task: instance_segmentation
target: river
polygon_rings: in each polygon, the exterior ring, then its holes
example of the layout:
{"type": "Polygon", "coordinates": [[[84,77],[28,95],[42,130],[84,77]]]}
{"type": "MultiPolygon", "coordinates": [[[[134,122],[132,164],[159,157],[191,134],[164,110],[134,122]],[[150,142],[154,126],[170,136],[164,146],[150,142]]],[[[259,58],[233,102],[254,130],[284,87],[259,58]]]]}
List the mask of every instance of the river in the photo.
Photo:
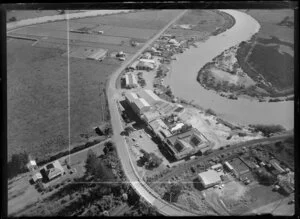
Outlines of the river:
{"type": "Polygon", "coordinates": [[[199,105],[204,108],[211,108],[223,118],[228,121],[243,125],[252,124],[280,124],[287,129],[294,129],[294,101],[272,102],[259,102],[256,100],[241,97],[237,100],[232,100],[222,97],[214,91],[204,89],[196,80],[198,72],[203,66],[225,50],[242,42],[250,39],[252,35],[256,33],[260,27],[259,23],[249,15],[239,11],[233,10],[221,10],[235,17],[236,22],[234,26],[228,30],[216,36],[212,36],[204,42],[197,43],[198,48],[191,47],[183,53],[176,55],[177,60],[171,62],[171,73],[165,79],[165,84],[170,86],[174,95],[199,105]]]}

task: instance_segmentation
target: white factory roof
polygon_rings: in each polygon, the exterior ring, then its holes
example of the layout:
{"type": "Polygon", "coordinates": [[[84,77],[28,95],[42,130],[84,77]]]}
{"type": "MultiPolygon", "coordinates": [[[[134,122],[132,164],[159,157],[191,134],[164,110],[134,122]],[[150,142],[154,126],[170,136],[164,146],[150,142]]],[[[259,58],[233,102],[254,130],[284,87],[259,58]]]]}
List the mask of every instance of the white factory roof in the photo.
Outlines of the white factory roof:
{"type": "Polygon", "coordinates": [[[150,106],[147,101],[142,98],[137,98],[139,99],[135,99],[134,102],[135,104],[140,110],[144,107],[150,107],[150,106]]]}
{"type": "Polygon", "coordinates": [[[139,101],[145,106],[150,106],[148,102],[144,99],[143,98],[139,98],[139,101]]]}
{"type": "Polygon", "coordinates": [[[199,177],[204,185],[208,185],[220,182],[221,180],[220,175],[214,170],[209,170],[198,174],[199,177]]]}
{"type": "Polygon", "coordinates": [[[140,96],[145,99],[148,103],[152,105],[153,104],[159,101],[161,101],[161,99],[155,94],[150,90],[146,89],[148,90],[143,89],[139,91],[139,96],[140,96]]]}
{"type": "Polygon", "coordinates": [[[184,123],[177,123],[172,129],[171,127],[171,132],[173,132],[183,127],[181,126],[184,126],[184,123]]]}
{"type": "Polygon", "coordinates": [[[126,86],[133,85],[138,85],[136,76],[134,74],[130,73],[125,75],[125,80],[126,86]]]}
{"type": "Polygon", "coordinates": [[[134,102],[136,100],[134,99],[138,99],[138,97],[135,93],[131,92],[127,92],[126,94],[125,92],[125,96],[130,102],[134,102]]]}

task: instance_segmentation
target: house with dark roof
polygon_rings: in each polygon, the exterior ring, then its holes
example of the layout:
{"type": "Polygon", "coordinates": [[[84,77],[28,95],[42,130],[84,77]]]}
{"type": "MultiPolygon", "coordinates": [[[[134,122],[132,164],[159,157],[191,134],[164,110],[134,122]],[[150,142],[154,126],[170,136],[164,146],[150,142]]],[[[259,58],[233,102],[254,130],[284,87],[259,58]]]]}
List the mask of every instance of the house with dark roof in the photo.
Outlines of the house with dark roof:
{"type": "Polygon", "coordinates": [[[65,172],[63,168],[58,160],[55,161],[44,166],[40,171],[43,177],[50,181],[65,174],[65,172]]]}

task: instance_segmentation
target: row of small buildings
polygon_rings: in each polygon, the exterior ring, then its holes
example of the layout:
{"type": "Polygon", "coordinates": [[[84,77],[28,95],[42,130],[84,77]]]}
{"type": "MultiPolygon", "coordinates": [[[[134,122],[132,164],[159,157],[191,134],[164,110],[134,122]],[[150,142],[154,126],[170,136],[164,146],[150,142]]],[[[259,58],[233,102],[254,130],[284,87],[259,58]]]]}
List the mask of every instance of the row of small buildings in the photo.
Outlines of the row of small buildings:
{"type": "Polygon", "coordinates": [[[161,99],[150,90],[142,89],[136,92],[125,92],[125,99],[132,109],[141,119],[147,123],[148,127],[152,132],[154,136],[158,137],[161,141],[168,149],[169,152],[177,159],[181,159],[199,152],[203,153],[207,150],[211,148],[210,144],[206,137],[196,129],[180,120],[176,114],[180,113],[183,109],[182,105],[169,103],[161,99]]]}

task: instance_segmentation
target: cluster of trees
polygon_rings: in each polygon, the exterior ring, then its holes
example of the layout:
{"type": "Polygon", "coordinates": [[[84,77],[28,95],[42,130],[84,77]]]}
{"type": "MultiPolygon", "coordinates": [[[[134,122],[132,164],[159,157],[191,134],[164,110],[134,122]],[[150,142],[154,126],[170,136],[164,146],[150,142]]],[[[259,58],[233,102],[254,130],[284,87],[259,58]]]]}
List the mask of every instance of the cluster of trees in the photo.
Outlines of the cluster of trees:
{"type": "Polygon", "coordinates": [[[155,208],[146,203],[145,201],[141,200],[140,201],[136,203],[136,204],[131,211],[125,213],[124,216],[158,216],[160,215],[155,208]]]}
{"type": "Polygon", "coordinates": [[[146,81],[142,78],[138,80],[138,82],[141,86],[142,87],[146,86],[146,81]]]}
{"type": "Polygon", "coordinates": [[[271,133],[276,133],[280,132],[285,131],[285,128],[283,126],[279,125],[262,125],[259,124],[255,125],[250,125],[250,127],[255,128],[253,129],[257,132],[261,131],[262,132],[264,136],[269,137],[271,133]]]}
{"type": "Polygon", "coordinates": [[[24,152],[16,154],[13,154],[10,161],[8,163],[8,169],[7,173],[8,175],[8,179],[12,178],[21,173],[23,173],[27,171],[28,170],[26,166],[26,165],[28,162],[28,155],[24,150],[24,152]]]}
{"type": "Polygon", "coordinates": [[[210,109],[205,110],[205,114],[216,116],[217,115],[216,112],[209,108],[210,109]]]}
{"type": "Polygon", "coordinates": [[[163,198],[165,200],[169,202],[177,202],[179,195],[180,195],[183,188],[182,185],[178,184],[171,184],[167,189],[167,190],[164,195],[163,198]]]}
{"type": "Polygon", "coordinates": [[[170,87],[167,87],[167,89],[165,93],[165,94],[171,98],[173,98],[174,97],[170,87]]]}
{"type": "Polygon", "coordinates": [[[9,18],[8,22],[9,20],[9,22],[13,22],[17,21],[16,17],[12,16],[14,17],[9,18]]]}
{"type": "Polygon", "coordinates": [[[274,184],[276,182],[277,178],[273,175],[264,169],[257,169],[259,170],[255,170],[254,173],[260,184],[269,186],[270,185],[274,184]]]}
{"type": "Polygon", "coordinates": [[[142,149],[141,151],[143,154],[143,155],[140,159],[139,161],[141,165],[144,165],[146,169],[152,169],[157,167],[161,164],[163,160],[157,156],[157,155],[153,153],[149,153],[142,149]]]}

